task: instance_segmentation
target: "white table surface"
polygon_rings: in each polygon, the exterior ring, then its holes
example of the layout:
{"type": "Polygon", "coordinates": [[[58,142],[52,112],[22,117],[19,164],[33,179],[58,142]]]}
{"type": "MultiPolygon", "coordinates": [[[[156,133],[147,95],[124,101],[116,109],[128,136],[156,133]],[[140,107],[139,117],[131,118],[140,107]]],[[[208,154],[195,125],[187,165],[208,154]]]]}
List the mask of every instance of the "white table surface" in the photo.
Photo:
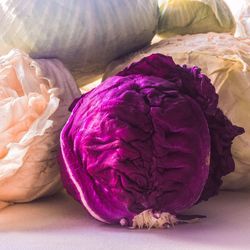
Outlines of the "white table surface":
{"type": "Polygon", "coordinates": [[[250,250],[250,193],[226,192],[221,192],[220,195],[191,209],[188,213],[207,215],[208,217],[197,224],[179,225],[172,229],[158,230],[160,229],[142,230],[134,230],[113,226],[103,224],[91,218],[87,213],[80,205],[63,193],[57,195],[46,199],[42,199],[33,203],[16,205],[8,207],[0,211],[0,249],[6,250],[13,249],[21,249],[27,250],[32,249],[40,249],[44,250],[51,249],[55,250],[60,249],[113,250],[170,250],[175,249],[196,250],[221,250],[225,249],[250,250]]]}

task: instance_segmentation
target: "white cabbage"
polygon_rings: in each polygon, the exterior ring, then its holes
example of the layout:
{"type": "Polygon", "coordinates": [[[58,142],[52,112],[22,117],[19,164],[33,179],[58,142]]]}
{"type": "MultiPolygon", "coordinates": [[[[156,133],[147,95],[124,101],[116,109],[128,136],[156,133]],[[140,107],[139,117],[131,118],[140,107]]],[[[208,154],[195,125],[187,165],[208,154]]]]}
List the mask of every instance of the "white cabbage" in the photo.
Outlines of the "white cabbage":
{"type": "Polygon", "coordinates": [[[214,85],[219,96],[219,106],[233,123],[244,128],[246,133],[237,137],[234,141],[232,147],[232,152],[236,165],[236,170],[225,177],[223,187],[226,189],[250,189],[250,39],[238,39],[229,34],[207,33],[209,34],[203,34],[180,36],[173,37],[167,40],[164,40],[136,53],[113,62],[107,69],[104,78],[115,74],[133,62],[137,61],[144,57],[153,53],[161,53],[167,55],[172,56],[176,63],[181,64],[185,64],[191,66],[195,65],[199,66],[202,70],[211,80],[214,85]]]}
{"type": "Polygon", "coordinates": [[[250,37],[250,1],[248,0],[225,0],[226,4],[227,3],[231,10],[235,18],[236,24],[236,29],[235,36],[238,37],[244,37],[242,38],[250,37]]]}
{"type": "Polygon", "coordinates": [[[61,188],[59,169],[57,163],[60,130],[66,121],[69,115],[68,108],[74,98],[77,98],[80,94],[78,87],[68,71],[58,59],[47,59],[33,60],[26,54],[18,50],[12,50],[6,55],[0,57],[0,208],[10,203],[21,202],[27,202],[42,196],[53,194],[61,188]]]}
{"type": "Polygon", "coordinates": [[[212,32],[229,32],[233,33],[235,29],[235,24],[233,16],[229,8],[226,3],[222,0],[161,0],[160,3],[160,16],[158,28],[158,32],[160,36],[169,37],[178,34],[184,35],[187,34],[203,33],[212,32]]]}
{"type": "Polygon", "coordinates": [[[0,54],[6,53],[13,48],[18,48],[26,52],[33,58],[50,58],[54,57],[59,59],[70,69],[80,85],[98,78],[98,75],[102,73],[106,65],[112,60],[127,53],[142,47],[150,42],[157,28],[158,18],[158,0],[53,0],[3,0],[0,3],[0,54]]]}

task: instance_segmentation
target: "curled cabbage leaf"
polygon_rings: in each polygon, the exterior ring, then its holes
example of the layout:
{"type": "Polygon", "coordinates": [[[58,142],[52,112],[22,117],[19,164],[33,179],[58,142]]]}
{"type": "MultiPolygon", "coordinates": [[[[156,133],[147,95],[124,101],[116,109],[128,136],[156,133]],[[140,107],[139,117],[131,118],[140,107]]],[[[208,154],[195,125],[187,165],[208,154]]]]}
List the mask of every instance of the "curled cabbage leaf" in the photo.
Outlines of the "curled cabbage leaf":
{"type": "Polygon", "coordinates": [[[102,74],[106,66],[110,61],[137,49],[149,44],[155,33],[157,28],[158,18],[158,4],[157,0],[62,0],[24,0],[2,0],[0,2],[0,54],[7,53],[10,49],[15,48],[21,49],[34,58],[57,58],[63,62],[71,71],[74,77],[80,85],[90,82],[102,74]]]}
{"type": "Polygon", "coordinates": [[[245,133],[235,139],[232,146],[232,152],[236,166],[235,171],[223,178],[223,188],[228,189],[250,189],[250,112],[249,114],[250,101],[250,39],[238,39],[229,34],[222,34],[210,33],[208,34],[199,34],[173,37],[165,41],[160,42],[129,56],[113,62],[106,70],[105,78],[111,75],[114,75],[125,67],[133,62],[153,53],[160,53],[172,56],[177,63],[191,65],[199,65],[203,71],[210,79],[220,97],[219,100],[219,106],[231,121],[245,129],[245,133]]]}
{"type": "Polygon", "coordinates": [[[26,54],[18,50],[12,50],[6,55],[0,57],[0,163],[0,207],[17,202],[27,202],[42,196],[52,194],[61,188],[59,169],[56,162],[59,140],[59,134],[61,129],[68,117],[67,112],[68,107],[72,99],[80,95],[77,85],[68,71],[58,59],[47,59],[33,60],[26,54]]]}
{"type": "MultiPolygon", "coordinates": [[[[152,219],[156,211],[160,213],[159,220],[166,213],[176,214],[181,212],[202,200],[206,200],[217,193],[221,182],[220,177],[233,170],[234,166],[230,150],[231,142],[235,136],[242,133],[243,129],[232,125],[217,106],[218,102],[218,97],[213,86],[208,78],[195,66],[191,68],[176,65],[172,58],[159,54],[154,54],[133,64],[116,75],[108,79],[73,103],[70,117],[61,133],[61,172],[64,185],[68,192],[88,210],[92,216],[103,222],[126,225],[141,226],[141,219],[146,214],[152,219]]],[[[170,217],[166,216],[169,223],[170,217]]]]}
{"type": "Polygon", "coordinates": [[[233,33],[235,29],[235,23],[234,18],[229,8],[223,0],[163,0],[160,4],[160,15],[158,27],[158,32],[157,32],[160,36],[167,37],[177,34],[185,35],[186,34],[204,33],[211,32],[228,32],[233,33]]]}

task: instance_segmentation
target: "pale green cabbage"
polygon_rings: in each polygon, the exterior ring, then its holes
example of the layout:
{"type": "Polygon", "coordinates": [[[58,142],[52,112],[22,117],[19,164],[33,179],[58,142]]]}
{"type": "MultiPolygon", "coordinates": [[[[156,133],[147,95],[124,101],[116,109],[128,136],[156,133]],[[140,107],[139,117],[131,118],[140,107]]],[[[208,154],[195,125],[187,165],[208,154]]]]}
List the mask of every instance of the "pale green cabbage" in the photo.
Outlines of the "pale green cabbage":
{"type": "Polygon", "coordinates": [[[235,22],[232,14],[229,8],[223,0],[164,0],[160,2],[160,16],[158,28],[158,32],[161,36],[168,37],[177,34],[185,35],[186,34],[204,33],[211,32],[229,32],[233,33],[235,29],[235,22]]]}
{"type": "Polygon", "coordinates": [[[14,47],[19,49],[27,53],[34,58],[57,58],[69,68],[74,77],[81,86],[98,78],[103,72],[109,62],[123,55],[149,44],[154,35],[157,28],[158,18],[158,0],[46,0],[0,0],[0,54],[4,54],[14,47]]]}

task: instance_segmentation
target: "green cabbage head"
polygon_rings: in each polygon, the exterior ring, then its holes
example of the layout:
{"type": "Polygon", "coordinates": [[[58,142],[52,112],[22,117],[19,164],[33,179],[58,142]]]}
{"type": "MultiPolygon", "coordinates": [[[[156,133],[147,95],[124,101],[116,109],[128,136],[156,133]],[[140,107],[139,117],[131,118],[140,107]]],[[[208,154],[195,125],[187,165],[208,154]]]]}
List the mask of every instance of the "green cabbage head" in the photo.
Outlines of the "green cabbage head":
{"type": "Polygon", "coordinates": [[[226,3],[222,0],[163,0],[159,1],[160,9],[160,16],[158,28],[158,34],[161,36],[167,37],[179,34],[183,35],[187,34],[191,34],[213,32],[223,33],[225,32],[229,33],[233,33],[235,29],[235,22],[232,14],[229,8],[226,3]]]}

